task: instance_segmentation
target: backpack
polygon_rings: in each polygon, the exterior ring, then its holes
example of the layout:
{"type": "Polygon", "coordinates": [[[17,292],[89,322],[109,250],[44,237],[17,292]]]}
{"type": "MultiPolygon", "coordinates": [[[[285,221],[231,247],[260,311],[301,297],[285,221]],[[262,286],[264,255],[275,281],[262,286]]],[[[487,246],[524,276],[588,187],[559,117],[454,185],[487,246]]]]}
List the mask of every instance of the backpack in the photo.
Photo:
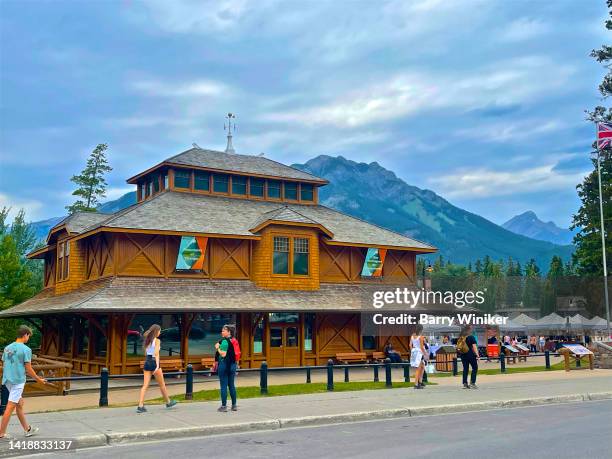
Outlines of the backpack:
{"type": "Polygon", "coordinates": [[[234,363],[239,363],[241,356],[241,351],[239,343],[236,338],[232,337],[231,339],[226,338],[229,344],[227,353],[226,358],[229,358],[229,362],[234,363]]]}
{"type": "Polygon", "coordinates": [[[464,336],[460,336],[457,341],[456,348],[458,353],[463,354],[469,353],[469,349],[466,342],[466,337],[464,336]]]}

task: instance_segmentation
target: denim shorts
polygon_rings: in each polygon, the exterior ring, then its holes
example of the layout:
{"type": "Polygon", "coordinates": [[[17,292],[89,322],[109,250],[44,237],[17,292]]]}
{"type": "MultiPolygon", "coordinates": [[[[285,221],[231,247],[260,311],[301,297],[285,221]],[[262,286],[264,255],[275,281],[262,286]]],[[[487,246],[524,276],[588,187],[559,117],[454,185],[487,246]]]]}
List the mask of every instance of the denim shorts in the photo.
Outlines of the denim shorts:
{"type": "Polygon", "coordinates": [[[157,364],[155,359],[151,357],[147,356],[146,360],[145,361],[143,369],[146,371],[155,371],[157,367],[157,364]]]}

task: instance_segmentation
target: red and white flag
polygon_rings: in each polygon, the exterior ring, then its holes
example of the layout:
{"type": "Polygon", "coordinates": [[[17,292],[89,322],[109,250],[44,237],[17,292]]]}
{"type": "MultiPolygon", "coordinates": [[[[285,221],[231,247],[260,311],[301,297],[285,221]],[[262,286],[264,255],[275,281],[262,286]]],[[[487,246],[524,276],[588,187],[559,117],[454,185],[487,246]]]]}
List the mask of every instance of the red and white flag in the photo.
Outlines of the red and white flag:
{"type": "Polygon", "coordinates": [[[598,149],[601,149],[612,146],[612,123],[607,123],[601,122],[597,124],[597,143],[598,149]]]}

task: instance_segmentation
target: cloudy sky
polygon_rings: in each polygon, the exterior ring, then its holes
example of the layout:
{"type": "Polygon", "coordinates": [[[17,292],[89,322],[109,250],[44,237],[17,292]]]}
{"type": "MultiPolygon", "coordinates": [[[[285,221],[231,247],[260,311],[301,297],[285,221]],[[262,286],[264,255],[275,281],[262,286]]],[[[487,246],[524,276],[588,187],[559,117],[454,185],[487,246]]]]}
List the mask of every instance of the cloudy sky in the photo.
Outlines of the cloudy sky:
{"type": "Polygon", "coordinates": [[[32,220],[60,215],[71,200],[70,177],[82,168],[87,155],[97,143],[108,142],[111,166],[109,200],[131,189],[124,179],[196,143],[203,147],[224,149],[223,117],[229,110],[238,114],[238,130],[234,143],[238,153],[259,154],[287,163],[303,162],[320,154],[339,155],[358,161],[377,161],[412,185],[432,189],[454,204],[500,223],[522,211],[533,210],[542,218],[567,227],[578,205],[575,187],[590,167],[588,154],[595,128],[584,120],[584,110],[599,103],[596,89],[604,70],[588,56],[590,50],[610,41],[602,25],[607,13],[604,0],[475,1],[418,0],[394,2],[320,1],[131,1],[0,1],[0,204],[25,208],[32,220]]]}

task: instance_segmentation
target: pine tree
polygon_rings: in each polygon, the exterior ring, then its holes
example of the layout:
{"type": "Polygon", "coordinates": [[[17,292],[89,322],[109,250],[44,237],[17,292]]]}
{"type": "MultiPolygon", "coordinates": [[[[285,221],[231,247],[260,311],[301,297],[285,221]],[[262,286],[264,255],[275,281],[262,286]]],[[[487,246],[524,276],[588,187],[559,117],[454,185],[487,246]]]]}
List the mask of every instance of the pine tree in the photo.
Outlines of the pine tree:
{"type": "Polygon", "coordinates": [[[79,187],[71,195],[79,197],[72,205],[66,207],[70,214],[80,211],[87,212],[95,212],[100,198],[104,198],[107,186],[104,174],[113,170],[108,164],[105,153],[108,147],[106,144],[99,144],[91,153],[83,170],[80,175],[75,175],[70,180],[79,187]]]}
{"type": "MultiPolygon", "coordinates": [[[[599,189],[597,167],[597,153],[595,143],[592,161],[594,170],[577,186],[578,194],[582,202],[581,207],[573,218],[571,229],[580,229],[574,238],[576,248],[574,259],[579,274],[603,275],[601,232],[601,222],[599,204],[599,189]]],[[[604,214],[604,224],[609,225],[604,234],[606,245],[606,254],[608,263],[612,263],[612,231],[608,230],[612,219],[612,149],[608,146],[599,152],[601,160],[601,177],[604,214]]],[[[612,46],[604,45],[600,49],[591,51],[591,56],[609,70],[598,88],[604,101],[612,94],[612,46]]],[[[593,122],[612,122],[612,107],[597,106],[591,111],[587,113],[587,119],[593,122]]],[[[612,30],[612,0],[608,0],[609,18],[605,24],[607,30],[612,30]]]]}

